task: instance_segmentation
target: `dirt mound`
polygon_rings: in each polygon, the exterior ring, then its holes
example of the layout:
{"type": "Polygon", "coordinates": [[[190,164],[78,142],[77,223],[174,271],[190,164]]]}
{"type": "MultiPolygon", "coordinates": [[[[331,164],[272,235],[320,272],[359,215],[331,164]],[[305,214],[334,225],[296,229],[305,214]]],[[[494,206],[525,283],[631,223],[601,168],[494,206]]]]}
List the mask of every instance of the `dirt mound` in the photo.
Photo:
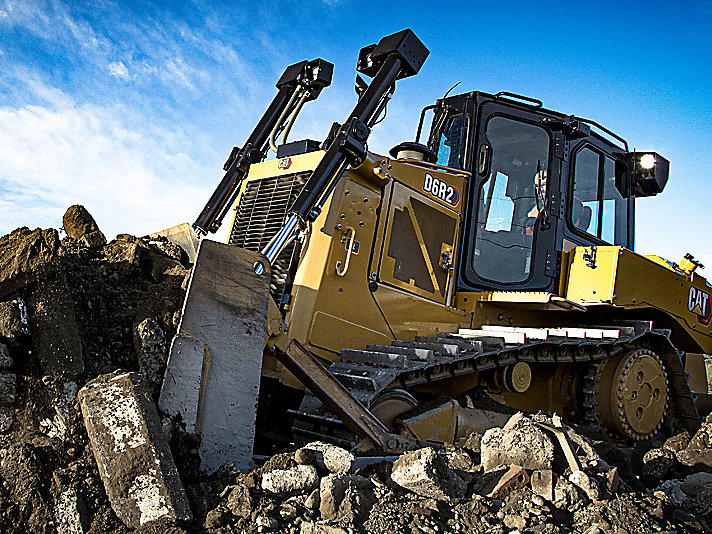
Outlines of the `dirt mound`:
{"type": "MultiPolygon", "coordinates": [[[[167,419],[162,421],[162,436],[169,444],[194,517],[189,524],[163,520],[148,521],[139,532],[210,532],[381,533],[512,532],[614,534],[641,532],[711,532],[712,516],[712,419],[696,434],[642,442],[629,446],[562,424],[555,416],[515,414],[503,428],[493,428],[483,435],[473,434],[461,447],[427,448],[388,458],[356,458],[348,451],[319,442],[298,450],[278,454],[248,474],[235,473],[228,464],[209,477],[199,470],[198,440],[167,419]]],[[[93,218],[80,206],[72,206],[63,220],[68,236],[60,240],[58,231],[21,228],[0,238],[0,533],[67,533],[132,532],[115,514],[102,481],[78,405],[77,394],[90,379],[121,369],[141,374],[155,401],[159,389],[171,339],[176,329],[190,267],[182,250],[165,240],[122,235],[107,244],[93,218]]]]}

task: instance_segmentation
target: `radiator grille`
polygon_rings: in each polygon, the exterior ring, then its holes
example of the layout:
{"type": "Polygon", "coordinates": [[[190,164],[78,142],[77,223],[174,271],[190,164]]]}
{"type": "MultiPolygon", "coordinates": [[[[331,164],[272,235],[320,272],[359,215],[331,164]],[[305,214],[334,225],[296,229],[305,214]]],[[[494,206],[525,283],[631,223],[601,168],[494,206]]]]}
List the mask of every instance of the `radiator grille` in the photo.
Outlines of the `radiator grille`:
{"type": "MultiPolygon", "coordinates": [[[[291,206],[311,174],[310,172],[292,174],[267,178],[248,182],[236,210],[236,215],[228,243],[253,251],[261,252],[286,221],[287,211],[291,206]]],[[[270,288],[273,299],[279,304],[284,290],[295,245],[291,243],[272,264],[272,271],[270,288]]]]}

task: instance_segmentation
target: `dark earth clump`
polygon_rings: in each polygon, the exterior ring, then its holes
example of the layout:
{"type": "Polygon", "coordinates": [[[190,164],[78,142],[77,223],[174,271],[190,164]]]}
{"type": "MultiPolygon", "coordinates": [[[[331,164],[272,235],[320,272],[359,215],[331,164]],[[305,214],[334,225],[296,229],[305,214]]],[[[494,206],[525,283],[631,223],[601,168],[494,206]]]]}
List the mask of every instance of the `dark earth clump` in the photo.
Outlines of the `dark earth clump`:
{"type": "Polygon", "coordinates": [[[77,392],[96,376],[121,369],[141,373],[156,401],[171,340],[177,327],[191,265],[180,248],[162,238],[139,238],[124,234],[107,243],[94,219],[82,206],[72,206],[63,219],[64,239],[54,230],[20,228],[0,238],[0,532],[7,533],[238,533],[271,532],[341,534],[356,532],[387,533],[550,533],[631,534],[639,532],[712,533],[712,419],[708,419],[696,435],[659,436],[633,445],[612,440],[589,429],[564,426],[569,444],[580,464],[573,469],[555,439],[547,438],[555,447],[543,466],[496,448],[508,443],[506,432],[518,432],[521,439],[539,439],[555,421],[545,413],[532,416],[513,415],[506,428],[487,435],[472,434],[457,447],[426,449],[370,463],[355,461],[348,451],[321,443],[277,454],[248,474],[235,473],[228,464],[209,477],[200,469],[199,438],[183,431],[180,425],[166,418],[162,423],[195,519],[187,524],[158,518],[137,530],[126,527],[113,511],[101,479],[78,404],[77,392]],[[484,473],[484,458],[507,458],[484,473]]]}

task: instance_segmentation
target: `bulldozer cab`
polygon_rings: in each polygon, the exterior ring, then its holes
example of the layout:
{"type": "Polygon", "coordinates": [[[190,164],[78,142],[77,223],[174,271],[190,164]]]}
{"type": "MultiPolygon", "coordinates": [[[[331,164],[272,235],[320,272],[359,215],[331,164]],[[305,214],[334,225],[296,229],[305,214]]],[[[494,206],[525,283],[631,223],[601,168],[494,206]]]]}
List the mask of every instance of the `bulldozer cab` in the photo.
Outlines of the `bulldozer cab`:
{"type": "Polygon", "coordinates": [[[539,101],[507,93],[492,95],[476,92],[446,98],[429,108],[435,111],[427,147],[437,155],[437,164],[470,172],[458,282],[458,290],[512,290],[545,291],[552,288],[557,272],[557,252],[567,251],[576,246],[617,245],[632,249],[634,242],[634,204],[636,193],[631,175],[632,157],[624,140],[593,122],[544,109],[539,101]]]}

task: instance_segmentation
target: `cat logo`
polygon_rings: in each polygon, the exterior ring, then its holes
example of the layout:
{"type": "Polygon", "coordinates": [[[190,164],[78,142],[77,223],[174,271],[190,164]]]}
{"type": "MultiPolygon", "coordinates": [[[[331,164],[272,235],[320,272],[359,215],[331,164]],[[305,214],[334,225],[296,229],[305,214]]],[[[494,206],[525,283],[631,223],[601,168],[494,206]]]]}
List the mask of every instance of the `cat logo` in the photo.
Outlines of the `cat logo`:
{"type": "Polygon", "coordinates": [[[690,287],[688,298],[688,310],[691,312],[696,314],[700,323],[705,326],[709,324],[712,317],[712,298],[710,294],[694,287],[690,287]]]}
{"type": "Polygon", "coordinates": [[[292,162],[291,158],[281,158],[278,164],[278,168],[281,169],[285,170],[289,168],[290,167],[292,162]]]}

